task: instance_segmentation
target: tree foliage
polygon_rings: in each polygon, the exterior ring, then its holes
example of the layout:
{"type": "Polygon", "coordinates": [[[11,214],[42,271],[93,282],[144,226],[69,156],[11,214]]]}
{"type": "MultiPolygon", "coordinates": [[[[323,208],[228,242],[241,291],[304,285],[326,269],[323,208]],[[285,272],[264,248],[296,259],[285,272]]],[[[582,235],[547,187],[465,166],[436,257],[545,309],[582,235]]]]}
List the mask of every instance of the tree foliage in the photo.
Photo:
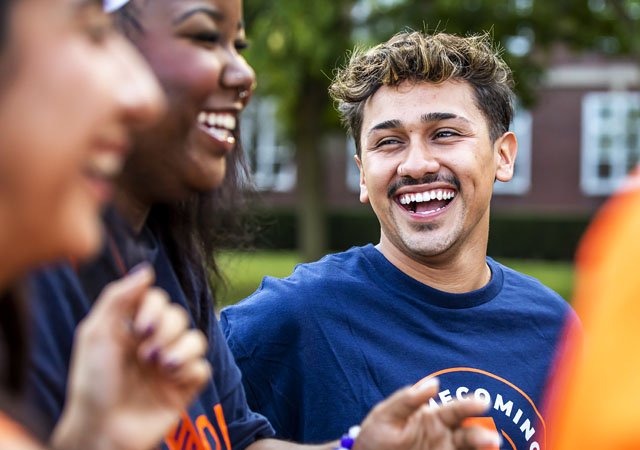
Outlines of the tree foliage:
{"type": "Polygon", "coordinates": [[[550,50],[560,42],[575,51],[589,50],[610,55],[632,55],[640,62],[640,35],[637,25],[640,18],[640,0],[277,0],[246,0],[244,7],[247,28],[252,45],[247,52],[247,57],[258,73],[258,94],[277,97],[280,106],[278,119],[283,131],[294,145],[299,175],[298,181],[301,229],[300,245],[304,259],[315,259],[325,251],[326,234],[322,201],[323,183],[321,137],[338,125],[337,116],[327,94],[327,89],[335,67],[344,63],[347,51],[357,44],[367,46],[385,40],[402,29],[434,30],[462,34],[491,32],[497,44],[504,48],[504,57],[515,72],[518,95],[525,104],[534,100],[535,88],[544,72],[550,50]]]}

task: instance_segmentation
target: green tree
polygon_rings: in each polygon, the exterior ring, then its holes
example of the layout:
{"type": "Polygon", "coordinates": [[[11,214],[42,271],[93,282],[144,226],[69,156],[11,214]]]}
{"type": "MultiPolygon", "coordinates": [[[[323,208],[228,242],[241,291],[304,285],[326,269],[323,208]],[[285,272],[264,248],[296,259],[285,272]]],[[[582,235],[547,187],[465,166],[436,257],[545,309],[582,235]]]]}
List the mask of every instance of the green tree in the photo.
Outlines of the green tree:
{"type": "Polygon", "coordinates": [[[514,72],[517,84],[516,90],[520,98],[527,104],[535,100],[534,92],[548,64],[548,57],[555,44],[562,43],[574,51],[591,51],[611,55],[632,54],[640,57],[640,35],[637,25],[640,14],[640,0],[434,0],[428,1],[402,0],[395,2],[383,11],[370,17],[369,22],[374,25],[381,23],[396,29],[406,26],[417,29],[441,30],[457,34],[491,32],[495,41],[505,48],[504,57],[514,72]]]}
{"type": "Polygon", "coordinates": [[[245,17],[252,44],[246,56],[257,71],[259,90],[262,95],[275,95],[279,101],[280,111],[279,122],[295,148],[295,158],[298,169],[297,191],[298,197],[298,238],[299,248],[305,260],[315,260],[326,252],[327,231],[323,184],[324,180],[324,161],[321,142],[328,129],[335,128],[338,122],[327,93],[332,70],[343,53],[351,44],[351,12],[353,0],[334,2],[323,0],[281,0],[277,1],[251,0],[245,4],[245,17]]]}
{"type": "Polygon", "coordinates": [[[346,52],[357,43],[367,45],[387,39],[396,32],[406,28],[464,34],[489,31],[506,50],[503,56],[515,72],[518,93],[525,104],[533,101],[535,89],[547,63],[547,57],[554,44],[561,42],[575,50],[593,50],[615,55],[630,54],[640,58],[640,35],[636,26],[640,15],[640,0],[335,0],[246,0],[245,16],[252,45],[246,56],[257,71],[260,95],[274,95],[280,104],[279,121],[294,147],[298,173],[298,238],[299,248],[305,260],[313,260],[325,254],[327,238],[324,198],[324,170],[321,144],[323,136],[338,125],[337,116],[326,91],[334,68],[344,62],[346,52]]]}

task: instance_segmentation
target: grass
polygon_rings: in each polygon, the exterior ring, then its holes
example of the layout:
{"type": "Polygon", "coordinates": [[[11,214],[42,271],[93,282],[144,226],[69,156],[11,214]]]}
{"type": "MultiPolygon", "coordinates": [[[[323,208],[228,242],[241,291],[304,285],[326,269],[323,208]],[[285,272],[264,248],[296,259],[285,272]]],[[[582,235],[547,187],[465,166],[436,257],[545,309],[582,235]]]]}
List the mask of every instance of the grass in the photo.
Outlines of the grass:
{"type": "Polygon", "coordinates": [[[218,301],[219,308],[232,304],[248,296],[258,288],[264,276],[285,277],[291,274],[295,266],[300,260],[297,252],[275,251],[255,251],[253,252],[222,252],[218,257],[217,261],[228,282],[228,286],[220,295],[218,301]]]}
{"type": "MultiPolygon", "coordinates": [[[[229,285],[224,292],[220,292],[219,303],[219,308],[232,304],[248,296],[258,288],[264,276],[284,277],[288,276],[299,262],[299,258],[296,252],[276,251],[257,251],[253,252],[224,252],[219,255],[218,262],[228,280],[229,285]]],[[[537,261],[497,258],[500,262],[518,271],[534,277],[560,294],[564,298],[570,301],[573,282],[573,265],[569,262],[547,261],[537,261]]]]}
{"type": "Polygon", "coordinates": [[[573,280],[574,270],[572,262],[562,261],[519,260],[517,259],[496,258],[499,262],[515,270],[538,279],[545,285],[554,290],[566,300],[570,302],[573,289],[573,280]]]}

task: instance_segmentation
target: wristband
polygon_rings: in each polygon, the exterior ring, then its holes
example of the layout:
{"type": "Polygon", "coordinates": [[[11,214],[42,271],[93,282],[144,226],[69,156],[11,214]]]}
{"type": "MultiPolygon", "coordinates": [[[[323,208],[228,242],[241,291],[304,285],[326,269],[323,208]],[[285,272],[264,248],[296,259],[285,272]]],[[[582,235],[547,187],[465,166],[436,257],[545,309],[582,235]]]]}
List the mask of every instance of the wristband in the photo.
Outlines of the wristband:
{"type": "Polygon", "coordinates": [[[356,425],[349,428],[348,432],[343,435],[340,441],[340,446],[333,449],[335,450],[350,450],[359,434],[361,429],[359,425],[356,425]]]}

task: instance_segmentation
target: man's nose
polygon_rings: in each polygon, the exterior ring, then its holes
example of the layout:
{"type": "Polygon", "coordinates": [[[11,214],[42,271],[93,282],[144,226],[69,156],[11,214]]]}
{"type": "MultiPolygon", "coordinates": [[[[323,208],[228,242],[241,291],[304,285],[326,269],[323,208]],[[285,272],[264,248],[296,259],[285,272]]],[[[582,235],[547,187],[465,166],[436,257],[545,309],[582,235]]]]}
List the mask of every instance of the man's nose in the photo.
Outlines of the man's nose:
{"type": "Polygon", "coordinates": [[[436,173],[439,171],[440,167],[439,161],[435,158],[432,150],[423,142],[411,142],[405,153],[405,157],[398,167],[398,175],[405,177],[410,177],[414,179],[420,179],[425,175],[431,173],[436,173]]]}

